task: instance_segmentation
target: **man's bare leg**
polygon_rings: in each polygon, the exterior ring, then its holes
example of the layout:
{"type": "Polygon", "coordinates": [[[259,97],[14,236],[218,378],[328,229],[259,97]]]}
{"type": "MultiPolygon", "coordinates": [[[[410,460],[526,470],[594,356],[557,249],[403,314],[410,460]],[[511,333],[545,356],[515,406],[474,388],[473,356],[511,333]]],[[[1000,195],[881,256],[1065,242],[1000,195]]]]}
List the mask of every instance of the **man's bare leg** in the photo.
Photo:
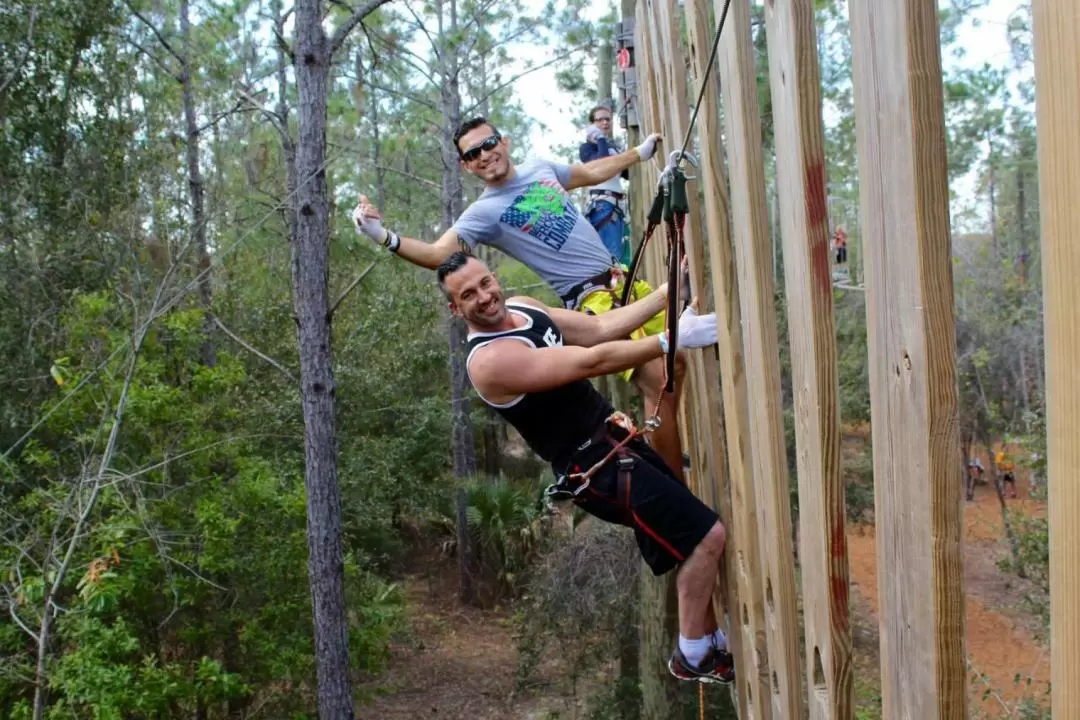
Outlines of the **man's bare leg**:
{"type": "Polygon", "coordinates": [[[676,581],[678,599],[679,631],[684,638],[697,639],[713,633],[717,627],[712,600],[725,540],[725,530],[718,521],[710,530],[678,570],[676,581]]]}
{"type": "MultiPolygon", "coordinates": [[[[678,423],[678,403],[682,388],[682,381],[685,374],[685,362],[680,354],[676,361],[676,390],[674,394],[665,393],[661,403],[659,412],[661,423],[659,428],[648,435],[648,441],[681,482],[686,483],[682,467],[682,451],[678,423]]],[[[661,357],[648,362],[638,368],[632,376],[632,380],[642,394],[646,418],[652,414],[658,397],[665,384],[665,358],[661,357]]]]}

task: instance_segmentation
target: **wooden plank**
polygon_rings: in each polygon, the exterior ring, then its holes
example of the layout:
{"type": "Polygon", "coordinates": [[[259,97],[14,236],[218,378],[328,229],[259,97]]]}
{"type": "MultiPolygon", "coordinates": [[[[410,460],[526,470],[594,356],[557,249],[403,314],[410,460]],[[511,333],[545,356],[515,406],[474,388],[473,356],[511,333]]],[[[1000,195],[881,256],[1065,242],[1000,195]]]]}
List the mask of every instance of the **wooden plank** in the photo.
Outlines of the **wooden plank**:
{"type": "Polygon", "coordinates": [[[959,464],[958,403],[948,193],[937,1],[933,0],[879,0],[850,4],[862,236],[864,250],[875,486],[875,510],[878,568],[880,643],[884,718],[950,719],[967,717],[962,568],[961,468],[959,464]]]}
{"type": "MultiPolygon", "coordinates": [[[[770,668],[770,702],[773,718],[802,718],[803,712],[798,653],[796,600],[785,440],[782,418],[778,345],[768,224],[760,120],[750,22],[749,0],[732,0],[718,58],[724,104],[731,189],[732,223],[744,333],[747,393],[754,401],[749,408],[751,451],[759,534],[762,539],[759,581],[764,589],[766,635],[770,668]]],[[[717,13],[721,12],[724,0],[713,0],[717,13]]]]}
{"type": "MultiPolygon", "coordinates": [[[[729,590],[729,606],[736,608],[731,620],[740,644],[731,644],[737,667],[739,705],[744,720],[771,719],[771,705],[754,700],[769,697],[769,668],[764,615],[763,585],[758,582],[760,555],[752,470],[749,456],[749,418],[741,325],[742,319],[732,245],[729,196],[721,139],[722,126],[719,114],[718,70],[712,69],[697,122],[701,168],[698,173],[704,196],[705,223],[714,306],[718,319],[719,363],[723,399],[730,509],[724,518],[729,538],[725,560],[729,584],[735,582],[735,591],[729,590]]],[[[704,78],[714,32],[706,0],[686,1],[687,36],[696,98],[704,78]]]]}
{"type": "Polygon", "coordinates": [[[1076,119],[1080,110],[1080,72],[1075,53],[1080,36],[1080,12],[1076,4],[1033,0],[1040,214],[1044,290],[1050,546],[1052,715],[1056,718],[1080,718],[1080,555],[1075,551],[1080,542],[1080,447],[1080,377],[1076,370],[1076,358],[1080,353],[1080,247],[1075,235],[1080,221],[1080,140],[1076,133],[1076,119]]]}
{"type": "MultiPolygon", "coordinates": [[[[711,478],[717,476],[718,462],[724,455],[719,418],[718,375],[714,353],[686,352],[687,370],[681,393],[683,406],[691,417],[689,422],[682,426],[686,436],[694,440],[685,445],[697,478],[711,478]]],[[[664,131],[667,141],[663,147],[663,158],[680,147],[689,122],[686,73],[681,58],[685,57],[676,20],[678,14],[672,0],[661,0],[651,3],[656,19],[656,47],[661,52],[660,102],[663,109],[664,131]]],[[[686,216],[684,243],[689,264],[692,295],[698,297],[702,312],[708,311],[709,298],[704,291],[703,253],[701,248],[702,226],[696,181],[688,181],[687,188],[689,211],[686,216]]],[[[706,491],[699,490],[698,495],[715,506],[715,485],[710,482],[706,491]]],[[[686,173],[693,176],[693,168],[687,164],[686,173]]],[[[664,267],[667,262],[667,245],[665,241],[664,267]]]]}
{"type": "MultiPolygon", "coordinates": [[[[643,704],[640,715],[646,720],[658,720],[669,712],[678,692],[677,683],[664,666],[675,642],[677,623],[675,583],[672,573],[656,579],[643,565],[640,578],[642,610],[641,649],[640,655],[643,704]]],[[[642,113],[639,117],[641,135],[645,136],[660,127],[657,105],[657,98],[649,49],[651,28],[648,23],[642,24],[647,11],[643,3],[638,3],[636,11],[637,42],[635,48],[635,60],[639,68],[639,97],[642,113]]],[[[648,212],[656,182],[656,169],[654,163],[642,163],[643,187],[638,188],[644,212],[648,212]]],[[[663,244],[655,239],[649,243],[643,275],[655,285],[660,276],[658,248],[663,244]]],[[[646,402],[646,413],[650,413],[652,400],[646,402]]]]}
{"type": "MultiPolygon", "coordinates": [[[[704,450],[705,462],[695,474],[700,479],[699,494],[717,510],[728,533],[723,564],[719,580],[723,593],[721,602],[716,602],[718,620],[723,618],[722,609],[726,607],[730,648],[742,669],[737,668],[736,673],[746,672],[748,679],[754,679],[753,642],[747,644],[740,629],[740,599],[732,515],[723,431],[720,416],[719,369],[716,355],[711,351],[691,353],[689,382],[686,392],[693,406],[693,420],[699,451],[704,450]]],[[[673,0],[662,0],[656,4],[663,56],[669,60],[665,65],[667,75],[659,80],[667,98],[668,114],[666,155],[680,148],[690,122],[688,85],[683,62],[679,60],[687,55],[681,39],[678,7],[673,0]]],[[[689,211],[684,237],[693,294],[697,296],[702,310],[709,310],[713,298],[706,285],[706,266],[704,249],[706,234],[703,230],[696,181],[688,182],[689,211]]],[[[737,686],[739,708],[749,708],[752,695],[747,682],[740,682],[737,686]]],[[[718,115],[718,97],[714,92],[706,103],[713,116],[718,115]]],[[[686,162],[687,175],[701,175],[686,162]]],[[[746,717],[759,716],[751,711],[746,717]]]]}
{"type": "Polygon", "coordinates": [[[791,0],[783,3],[766,3],[765,10],[774,128],[779,219],[783,249],[794,396],[799,496],[800,566],[802,580],[806,675],[809,685],[808,700],[811,720],[847,719],[853,716],[853,682],[844,486],[841,474],[837,353],[834,321],[820,81],[813,0],[791,0]]]}

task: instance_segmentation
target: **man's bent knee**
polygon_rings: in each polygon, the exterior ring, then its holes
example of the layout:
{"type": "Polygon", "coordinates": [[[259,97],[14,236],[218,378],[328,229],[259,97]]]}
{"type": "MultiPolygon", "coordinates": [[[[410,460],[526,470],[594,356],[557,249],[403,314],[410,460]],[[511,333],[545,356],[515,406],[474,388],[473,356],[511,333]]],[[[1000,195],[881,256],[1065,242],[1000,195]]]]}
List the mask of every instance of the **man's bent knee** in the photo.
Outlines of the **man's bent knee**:
{"type": "Polygon", "coordinates": [[[710,529],[695,548],[695,552],[699,550],[719,557],[723,553],[726,537],[726,532],[722,523],[718,520],[710,529]]]}

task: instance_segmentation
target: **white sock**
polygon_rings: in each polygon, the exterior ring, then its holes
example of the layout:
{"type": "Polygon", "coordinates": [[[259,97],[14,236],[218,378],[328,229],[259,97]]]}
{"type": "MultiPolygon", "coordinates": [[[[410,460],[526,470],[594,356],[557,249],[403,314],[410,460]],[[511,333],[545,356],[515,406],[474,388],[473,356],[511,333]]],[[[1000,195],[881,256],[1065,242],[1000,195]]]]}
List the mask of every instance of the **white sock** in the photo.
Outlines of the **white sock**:
{"type": "Polygon", "coordinates": [[[686,638],[680,634],[678,642],[679,648],[687,662],[694,668],[698,668],[708,653],[712,648],[713,641],[711,636],[707,635],[696,639],[690,639],[686,638]]]}
{"type": "Polygon", "coordinates": [[[722,650],[727,649],[727,639],[722,630],[718,628],[712,635],[712,640],[716,648],[722,650]]]}

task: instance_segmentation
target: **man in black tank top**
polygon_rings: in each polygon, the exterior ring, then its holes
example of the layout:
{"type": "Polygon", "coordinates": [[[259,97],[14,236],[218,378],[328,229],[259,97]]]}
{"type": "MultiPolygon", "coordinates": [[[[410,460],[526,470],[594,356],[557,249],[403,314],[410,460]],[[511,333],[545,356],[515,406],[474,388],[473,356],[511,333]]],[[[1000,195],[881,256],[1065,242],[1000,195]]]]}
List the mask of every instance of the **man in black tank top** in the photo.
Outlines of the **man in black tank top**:
{"type": "MultiPolygon", "coordinates": [[[[466,321],[469,329],[466,369],[477,393],[519,431],[531,448],[552,465],[557,476],[575,477],[566,488],[574,503],[597,518],[632,528],[644,560],[656,576],[677,568],[680,640],[668,663],[669,670],[681,680],[729,683],[734,679],[733,661],[713,613],[711,600],[724,545],[725,531],[716,513],[690,492],[650,446],[637,437],[622,445],[628,431],[609,421],[614,410],[588,379],[623,370],[662,356],[668,349],[666,334],[637,340],[622,339],[666,305],[666,285],[641,300],[597,316],[547,306],[527,296],[505,300],[494,274],[478,259],[457,251],[437,268],[437,278],[453,312],[466,321]],[[586,482],[574,476],[602,463],[586,482]]],[[[716,343],[716,316],[687,312],[679,321],[679,349],[693,349],[716,343]]]]}

